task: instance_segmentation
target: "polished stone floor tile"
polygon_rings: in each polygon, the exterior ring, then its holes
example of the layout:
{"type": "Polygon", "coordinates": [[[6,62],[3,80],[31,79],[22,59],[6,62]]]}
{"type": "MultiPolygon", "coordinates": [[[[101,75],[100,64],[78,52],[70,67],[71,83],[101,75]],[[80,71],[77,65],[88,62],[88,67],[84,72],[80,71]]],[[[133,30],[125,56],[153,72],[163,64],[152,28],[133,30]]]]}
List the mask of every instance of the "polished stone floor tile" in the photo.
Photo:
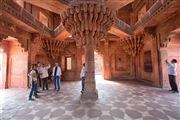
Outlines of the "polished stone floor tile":
{"type": "Polygon", "coordinates": [[[0,90],[0,120],[180,120],[180,94],[171,92],[166,89],[157,88],[146,85],[140,82],[129,80],[114,81],[110,81],[100,80],[102,78],[98,77],[97,80],[97,86],[99,98],[97,101],[87,100],[82,102],[80,99],[81,92],[80,94],[81,83],[79,81],[73,82],[62,82],[61,87],[61,91],[59,92],[53,90],[53,86],[50,86],[50,90],[40,93],[40,98],[33,101],[28,101],[29,89],[12,89],[0,90]]]}

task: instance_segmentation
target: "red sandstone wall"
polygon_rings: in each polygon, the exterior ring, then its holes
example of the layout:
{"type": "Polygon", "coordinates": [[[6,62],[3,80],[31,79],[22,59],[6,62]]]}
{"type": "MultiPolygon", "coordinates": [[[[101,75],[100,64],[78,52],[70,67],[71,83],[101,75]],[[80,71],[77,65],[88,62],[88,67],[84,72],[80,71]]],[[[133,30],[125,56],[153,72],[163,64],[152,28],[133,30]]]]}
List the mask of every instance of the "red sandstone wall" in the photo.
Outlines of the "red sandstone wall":
{"type": "Polygon", "coordinates": [[[63,71],[62,74],[62,80],[78,80],[81,78],[79,78],[82,65],[82,61],[83,49],[81,48],[77,48],[75,45],[75,43],[71,43],[65,50],[62,54],[61,61],[61,66],[63,71]],[[66,70],[65,65],[66,67],[65,58],[67,57],[71,57],[72,61],[72,67],[71,65],[72,69],[70,70],[66,70]]]}
{"type": "Polygon", "coordinates": [[[2,45],[4,49],[4,60],[3,77],[3,84],[1,84],[1,87],[4,88],[21,87],[19,88],[26,87],[27,87],[27,73],[28,57],[28,53],[23,51],[25,50],[19,46],[21,45],[17,42],[18,41],[12,40],[8,41],[3,41],[3,43],[2,45]]]}
{"type": "Polygon", "coordinates": [[[28,52],[24,52],[24,49],[20,47],[20,44],[16,42],[11,42],[10,47],[10,55],[9,59],[10,63],[9,69],[10,67],[10,76],[11,76],[10,78],[9,87],[18,87],[22,88],[23,87],[27,87],[27,81],[28,65],[28,52]]]}
{"type": "Polygon", "coordinates": [[[115,43],[111,43],[109,49],[110,66],[110,68],[109,68],[111,72],[111,78],[109,79],[132,79],[134,77],[133,74],[133,67],[132,58],[125,53],[118,44],[119,43],[113,42],[115,43]]]}
{"type": "Polygon", "coordinates": [[[132,10],[132,4],[130,4],[122,8],[117,11],[117,17],[122,20],[126,23],[130,25],[131,25],[131,17],[130,19],[132,10]]]}
{"type": "Polygon", "coordinates": [[[140,54],[139,61],[140,59],[139,64],[140,69],[139,72],[137,74],[137,78],[139,78],[144,81],[151,84],[156,86],[160,86],[159,75],[159,67],[158,69],[159,65],[158,61],[157,48],[156,39],[151,36],[147,34],[144,39],[144,46],[142,52],[140,54]],[[149,57],[151,57],[152,65],[152,71],[150,72],[145,71],[145,55],[144,57],[146,51],[150,51],[151,52],[151,56],[149,57]]]}

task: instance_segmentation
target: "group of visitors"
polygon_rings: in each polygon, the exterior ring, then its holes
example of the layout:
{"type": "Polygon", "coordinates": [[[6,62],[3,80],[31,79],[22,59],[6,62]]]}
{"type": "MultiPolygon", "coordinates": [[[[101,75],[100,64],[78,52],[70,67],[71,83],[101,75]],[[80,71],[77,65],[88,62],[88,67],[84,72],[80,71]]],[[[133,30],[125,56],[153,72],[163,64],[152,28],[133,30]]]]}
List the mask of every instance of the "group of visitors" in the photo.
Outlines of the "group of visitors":
{"type": "MultiPolygon", "coordinates": [[[[43,92],[45,89],[45,87],[47,91],[48,89],[48,77],[49,79],[48,69],[51,67],[50,64],[47,66],[38,62],[38,64],[33,64],[31,68],[31,70],[29,74],[29,78],[31,82],[31,90],[29,96],[29,100],[35,100],[32,97],[33,93],[35,97],[35,98],[39,98],[37,86],[38,86],[38,82],[40,88],[42,87],[43,92]]],[[[172,59],[170,63],[167,60],[165,61],[168,67],[168,74],[170,86],[173,93],[179,93],[178,87],[176,82],[177,70],[177,61],[176,59],[172,59]]],[[[59,63],[55,63],[55,66],[53,68],[52,76],[54,83],[54,90],[60,91],[60,81],[62,72],[61,71],[61,67],[57,64],[59,63]]],[[[85,92],[84,91],[85,79],[86,75],[85,68],[85,63],[84,63],[81,70],[80,77],[82,85],[82,88],[81,93],[85,92]]]]}
{"type": "MultiPolygon", "coordinates": [[[[41,90],[44,91],[45,89],[48,90],[48,82],[49,76],[48,69],[50,69],[50,63],[48,66],[44,66],[46,65],[39,62],[36,64],[32,64],[31,69],[29,74],[28,74],[31,85],[31,88],[29,96],[29,100],[35,100],[32,97],[33,93],[35,97],[35,98],[39,98],[38,91],[39,93],[38,89],[39,91],[38,87],[43,89],[41,90]]],[[[60,91],[60,82],[61,76],[62,72],[61,74],[61,69],[59,65],[57,64],[59,63],[55,63],[55,67],[54,65],[52,73],[52,78],[54,82],[54,90],[60,91]]]]}

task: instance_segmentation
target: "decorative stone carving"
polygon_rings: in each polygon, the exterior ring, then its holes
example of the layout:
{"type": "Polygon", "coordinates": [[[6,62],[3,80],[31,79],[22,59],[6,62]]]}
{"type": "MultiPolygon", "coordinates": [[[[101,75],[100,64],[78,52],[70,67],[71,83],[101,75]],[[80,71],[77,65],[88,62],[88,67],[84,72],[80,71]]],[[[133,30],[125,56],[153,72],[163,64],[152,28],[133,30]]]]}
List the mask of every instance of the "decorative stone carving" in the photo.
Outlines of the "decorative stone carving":
{"type": "Polygon", "coordinates": [[[146,36],[146,34],[149,35],[153,38],[157,37],[156,36],[156,27],[149,27],[147,28],[148,27],[144,28],[144,32],[146,36]]]}
{"type": "MultiPolygon", "coordinates": [[[[20,7],[17,3],[12,0],[0,0],[0,14],[2,13],[9,14],[13,17],[14,17],[24,23],[32,27],[35,31],[44,32],[46,35],[51,36],[52,36],[51,31],[49,28],[44,25],[43,24],[24,9],[20,7]]],[[[15,27],[11,27],[12,30],[15,31],[15,27]]]]}
{"type": "MultiPolygon", "coordinates": [[[[164,10],[170,7],[176,0],[157,0],[154,4],[146,13],[146,14],[137,21],[134,27],[135,31],[139,31],[140,30],[144,27],[145,27],[146,24],[150,21],[151,21],[151,19],[156,17],[164,12],[164,10]]],[[[157,21],[152,21],[155,22],[157,21]]]]}
{"type": "Polygon", "coordinates": [[[69,43],[70,42],[65,41],[53,40],[55,39],[42,38],[44,39],[40,39],[42,40],[42,45],[44,46],[42,46],[49,58],[55,60],[53,61],[57,61],[60,56],[61,52],[66,48],[69,43]]]}
{"type": "Polygon", "coordinates": [[[112,11],[110,11],[110,9],[104,5],[104,2],[101,2],[97,0],[85,0],[87,1],[81,0],[73,0],[75,1],[71,3],[71,7],[66,10],[62,15],[62,22],[68,32],[70,32],[72,35],[76,40],[77,45],[81,46],[86,45],[90,45],[90,44],[98,46],[100,42],[99,40],[103,38],[106,34],[109,29],[110,31],[111,26],[113,25],[114,19],[114,15],[112,11]]]}
{"type": "Polygon", "coordinates": [[[114,15],[112,11],[107,7],[106,8],[105,1],[103,0],[73,0],[70,5],[70,9],[69,7],[62,15],[62,22],[67,31],[71,33],[72,37],[76,39],[76,45],[79,46],[83,46],[85,49],[85,53],[86,75],[85,86],[85,90],[82,95],[82,98],[91,98],[96,99],[98,98],[95,81],[94,62],[94,48],[100,45],[100,39],[104,38],[106,34],[113,24],[114,20],[114,15]]]}
{"type": "Polygon", "coordinates": [[[121,39],[120,44],[125,52],[130,55],[133,56],[135,56],[139,54],[143,47],[143,39],[144,35],[133,35],[135,36],[131,36],[127,38],[121,39]]]}

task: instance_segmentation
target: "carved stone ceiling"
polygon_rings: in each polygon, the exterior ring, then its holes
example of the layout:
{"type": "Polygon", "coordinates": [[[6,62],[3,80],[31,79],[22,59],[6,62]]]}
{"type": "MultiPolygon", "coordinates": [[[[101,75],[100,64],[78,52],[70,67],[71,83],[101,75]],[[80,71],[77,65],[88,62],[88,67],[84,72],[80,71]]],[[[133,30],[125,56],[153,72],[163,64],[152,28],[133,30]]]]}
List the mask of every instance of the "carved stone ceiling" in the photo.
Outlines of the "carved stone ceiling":
{"type": "Polygon", "coordinates": [[[58,14],[63,10],[68,7],[68,0],[22,0],[25,1],[34,5],[48,10],[52,12],[54,12],[58,14]]]}
{"type": "Polygon", "coordinates": [[[117,10],[130,3],[134,1],[135,0],[107,0],[107,4],[111,9],[116,10],[117,10]]]}
{"type": "MultiPolygon", "coordinates": [[[[68,4],[73,0],[22,0],[25,1],[34,5],[48,10],[56,13],[59,14],[68,7],[68,4]]],[[[135,0],[105,0],[107,1],[107,5],[112,9],[115,11],[121,8],[134,1],[135,0]]],[[[115,31],[111,29],[110,32],[116,35],[116,33],[117,33],[122,36],[123,35],[124,38],[124,34],[122,34],[120,34],[124,32],[123,31],[118,29],[115,30],[116,32],[113,32],[115,31]]],[[[58,37],[59,39],[59,34],[58,37]]]]}
{"type": "MultiPolygon", "coordinates": [[[[32,4],[37,6],[48,10],[59,14],[61,11],[68,7],[68,2],[69,4],[71,0],[22,0],[32,4]]],[[[135,0],[107,0],[107,4],[111,9],[116,10],[134,1],[135,0]]]]}

